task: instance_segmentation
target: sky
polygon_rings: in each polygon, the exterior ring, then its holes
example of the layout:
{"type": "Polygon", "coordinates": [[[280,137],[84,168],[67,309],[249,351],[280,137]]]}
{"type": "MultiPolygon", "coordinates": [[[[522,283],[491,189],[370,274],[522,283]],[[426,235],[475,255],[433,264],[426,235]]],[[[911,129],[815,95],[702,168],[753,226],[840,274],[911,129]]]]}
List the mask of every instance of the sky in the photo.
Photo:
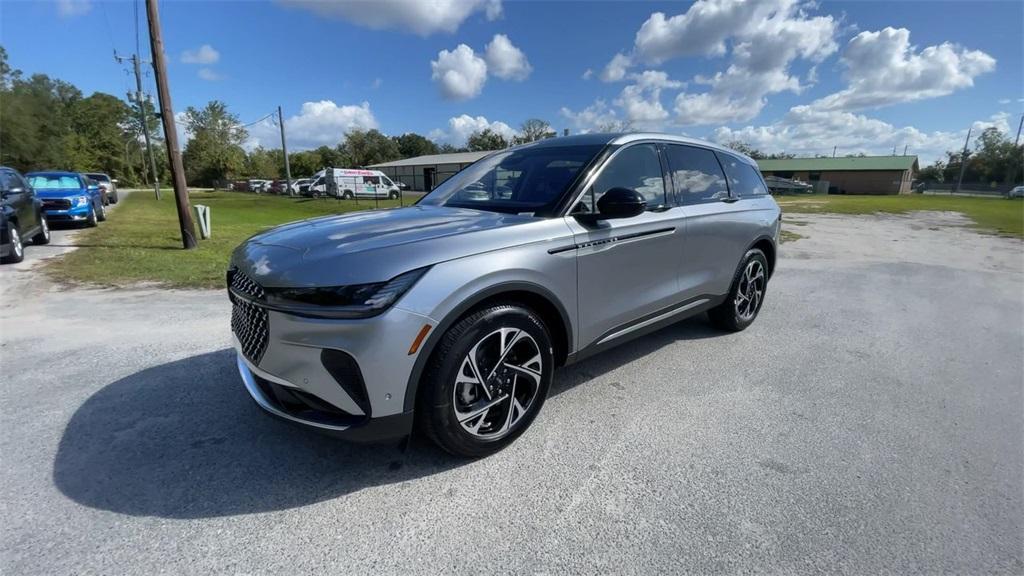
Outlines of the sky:
{"type": "MultiPolygon", "coordinates": [[[[996,126],[1014,136],[1024,107],[1024,2],[947,1],[843,2],[700,0],[696,2],[455,0],[388,0],[330,2],[325,0],[209,1],[161,0],[160,9],[174,111],[218,99],[247,124],[283,107],[290,151],[340,143],[347,130],[376,128],[391,136],[413,131],[460,147],[473,131],[489,127],[510,137],[524,120],[536,117],[574,133],[619,127],[674,133],[723,143],[738,139],[766,152],[845,154],[917,154],[925,164],[962,145],[968,130],[996,126]]],[[[135,51],[135,2],[88,0],[1,0],[0,43],[7,49],[11,66],[27,74],[42,73],[76,84],[86,95],[96,90],[123,96],[135,81],[112,56],[135,51]]],[[[248,146],[280,147],[277,127],[266,120],[250,125],[248,146]]],[[[140,5],[142,57],[149,59],[144,2],[140,5]]],[[[155,95],[152,73],[146,72],[145,89],[155,95]]]]}

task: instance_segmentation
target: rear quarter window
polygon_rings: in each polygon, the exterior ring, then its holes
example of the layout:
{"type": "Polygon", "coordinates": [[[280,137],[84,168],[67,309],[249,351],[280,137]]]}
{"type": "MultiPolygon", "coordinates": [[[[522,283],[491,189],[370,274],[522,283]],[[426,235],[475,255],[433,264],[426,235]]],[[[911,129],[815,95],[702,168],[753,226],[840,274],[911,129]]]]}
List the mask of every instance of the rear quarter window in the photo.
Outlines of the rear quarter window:
{"type": "Polygon", "coordinates": [[[732,195],[739,197],[752,197],[765,196],[768,192],[758,170],[748,163],[728,154],[718,154],[721,163],[726,175],[732,195]]]}

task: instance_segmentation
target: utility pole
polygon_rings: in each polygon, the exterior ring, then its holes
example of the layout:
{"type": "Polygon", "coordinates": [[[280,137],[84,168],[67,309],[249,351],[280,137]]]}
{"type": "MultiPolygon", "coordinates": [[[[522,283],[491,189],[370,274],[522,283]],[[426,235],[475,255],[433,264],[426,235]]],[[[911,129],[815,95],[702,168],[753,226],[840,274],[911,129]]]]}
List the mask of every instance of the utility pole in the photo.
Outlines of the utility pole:
{"type": "Polygon", "coordinates": [[[836,156],[837,146],[834,146],[833,151],[832,158],[835,158],[836,156]]]}
{"type": "Polygon", "coordinates": [[[133,64],[133,69],[137,86],[137,90],[134,94],[130,93],[128,95],[129,100],[135,102],[139,109],[139,116],[147,150],[150,164],[150,172],[152,176],[155,196],[157,200],[161,199],[158,175],[149,132],[148,127],[148,114],[144,102],[140,66],[142,62],[138,54],[135,54],[130,57],[124,57],[118,56],[115,51],[115,60],[122,64],[125,60],[130,60],[133,64]]]}
{"type": "Polygon", "coordinates": [[[907,154],[908,145],[905,145],[903,153],[903,156],[906,156],[907,154]]]}
{"type": "Polygon", "coordinates": [[[1021,129],[1024,128],[1024,114],[1022,114],[1014,144],[1015,147],[1019,145],[1020,138],[1021,134],[1021,129]]]}
{"type": "Polygon", "coordinates": [[[958,193],[961,187],[967,161],[968,147],[969,142],[972,130],[970,127],[969,129],[961,156],[961,165],[957,184],[953,191],[958,193]]]}
{"type": "Polygon", "coordinates": [[[155,79],[156,83],[162,123],[164,128],[169,163],[170,167],[183,246],[185,250],[196,248],[195,228],[192,218],[187,188],[178,141],[172,104],[167,81],[166,64],[159,19],[157,0],[146,0],[146,4],[155,79]]]}
{"type": "Polygon", "coordinates": [[[293,197],[294,193],[292,187],[292,183],[288,153],[286,145],[285,130],[281,106],[277,106],[278,116],[278,121],[280,129],[282,149],[284,157],[284,162],[286,174],[286,179],[288,195],[293,197]]]}

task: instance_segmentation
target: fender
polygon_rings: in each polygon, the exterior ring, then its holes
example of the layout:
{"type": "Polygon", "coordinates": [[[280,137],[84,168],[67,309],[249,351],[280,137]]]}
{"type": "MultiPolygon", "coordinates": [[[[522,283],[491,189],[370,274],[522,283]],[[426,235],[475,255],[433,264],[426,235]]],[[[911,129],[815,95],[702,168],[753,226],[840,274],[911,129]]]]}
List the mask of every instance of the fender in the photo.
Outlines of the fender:
{"type": "Polygon", "coordinates": [[[540,285],[529,282],[512,281],[495,284],[476,293],[459,304],[433,328],[417,357],[407,383],[403,410],[407,412],[414,410],[419,386],[424,369],[436,346],[450,327],[468,311],[487,299],[506,292],[528,292],[543,298],[552,303],[559,313],[566,332],[566,354],[572,355],[573,327],[563,304],[550,290],[540,285]]]}
{"type": "MultiPolygon", "coordinates": [[[[770,280],[774,272],[776,265],[778,248],[774,239],[771,235],[762,234],[749,243],[747,247],[744,250],[744,254],[753,248],[757,244],[763,241],[767,241],[772,247],[772,254],[766,254],[766,256],[769,261],[769,266],[768,279],[770,280]]],[[[737,266],[737,272],[742,263],[741,261],[737,266]]]]}

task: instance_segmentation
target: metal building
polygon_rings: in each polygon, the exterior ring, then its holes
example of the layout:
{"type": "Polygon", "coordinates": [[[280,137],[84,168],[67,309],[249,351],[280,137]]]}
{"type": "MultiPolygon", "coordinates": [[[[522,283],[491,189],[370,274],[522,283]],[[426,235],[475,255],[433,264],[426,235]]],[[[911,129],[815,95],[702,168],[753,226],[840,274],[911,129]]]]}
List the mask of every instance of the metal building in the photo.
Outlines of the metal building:
{"type": "Polygon", "coordinates": [[[918,160],[916,156],[870,156],[864,157],[814,158],[770,159],[756,160],[763,175],[809,182],[812,186],[818,182],[828,182],[828,192],[842,194],[907,194],[911,192],[911,185],[915,174],[918,170],[918,160]]]}
{"type": "Polygon", "coordinates": [[[491,153],[491,151],[480,152],[466,152],[420,156],[367,166],[368,169],[379,170],[386,174],[392,181],[404,183],[409,187],[405,190],[428,192],[439,184],[472,163],[491,153]]]}

